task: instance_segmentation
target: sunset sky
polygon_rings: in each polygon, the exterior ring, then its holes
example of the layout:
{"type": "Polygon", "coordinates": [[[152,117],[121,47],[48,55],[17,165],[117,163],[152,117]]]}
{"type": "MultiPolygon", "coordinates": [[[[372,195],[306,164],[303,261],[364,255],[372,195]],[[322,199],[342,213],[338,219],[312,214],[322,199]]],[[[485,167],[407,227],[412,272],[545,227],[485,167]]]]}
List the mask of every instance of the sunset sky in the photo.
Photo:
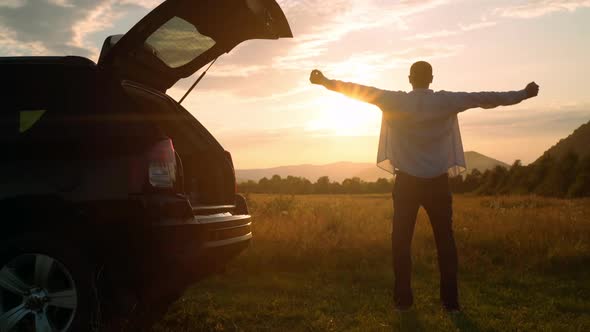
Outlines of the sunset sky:
{"type": "MultiPolygon", "coordinates": [[[[321,164],[338,161],[375,162],[381,114],[378,108],[348,99],[308,83],[309,72],[317,67],[329,77],[371,85],[390,90],[410,90],[407,80],[409,66],[416,60],[428,60],[434,67],[434,90],[467,91],[500,90],[519,90],[534,79],[541,87],[540,97],[515,106],[488,110],[471,110],[460,115],[465,150],[476,151],[509,163],[517,159],[531,163],[553,144],[590,119],[590,0],[486,1],[424,0],[420,1],[364,0],[280,0],[296,38],[277,41],[249,41],[221,58],[183,105],[213,133],[232,154],[237,168],[254,168],[296,164],[321,164]]],[[[83,55],[96,61],[104,38],[112,34],[124,33],[161,0],[0,0],[0,55],[83,55]]],[[[179,83],[168,92],[177,100],[194,80],[193,76],[179,83]]]]}

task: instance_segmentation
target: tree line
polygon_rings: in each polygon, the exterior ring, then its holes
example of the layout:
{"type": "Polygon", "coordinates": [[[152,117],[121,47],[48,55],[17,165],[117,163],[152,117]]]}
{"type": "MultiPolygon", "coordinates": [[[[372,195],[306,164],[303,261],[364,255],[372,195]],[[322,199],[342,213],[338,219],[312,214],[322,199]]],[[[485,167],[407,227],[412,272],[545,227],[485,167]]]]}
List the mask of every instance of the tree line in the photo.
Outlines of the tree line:
{"type": "MultiPolygon", "coordinates": [[[[545,155],[535,163],[525,166],[517,159],[509,168],[500,166],[481,172],[475,169],[466,175],[461,175],[450,179],[451,190],[455,193],[473,193],[483,195],[525,194],[537,194],[543,196],[566,198],[590,197],[590,155],[580,159],[576,154],[571,152],[558,159],[545,155]]],[[[240,192],[249,193],[298,194],[357,194],[388,193],[392,191],[394,179],[381,178],[373,182],[364,181],[357,177],[346,179],[341,182],[331,181],[328,176],[320,177],[315,183],[301,177],[289,176],[283,178],[277,174],[269,179],[265,177],[257,182],[252,180],[238,184],[240,192]]]]}
{"type": "Polygon", "coordinates": [[[289,176],[282,178],[278,175],[274,175],[269,179],[265,177],[256,182],[251,180],[237,184],[240,192],[249,193],[297,194],[355,194],[384,193],[391,192],[393,183],[392,179],[381,178],[374,182],[366,182],[357,177],[346,179],[341,182],[331,181],[328,176],[323,176],[313,183],[309,180],[301,177],[289,176]]]}

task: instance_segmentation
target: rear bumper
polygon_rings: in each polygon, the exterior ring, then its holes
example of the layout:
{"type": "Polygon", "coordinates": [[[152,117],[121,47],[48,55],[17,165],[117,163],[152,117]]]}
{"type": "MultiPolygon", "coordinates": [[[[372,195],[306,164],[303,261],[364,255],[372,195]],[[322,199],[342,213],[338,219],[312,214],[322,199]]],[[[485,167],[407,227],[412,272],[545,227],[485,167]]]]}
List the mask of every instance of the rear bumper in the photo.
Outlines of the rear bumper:
{"type": "Polygon", "coordinates": [[[213,249],[236,245],[245,243],[249,243],[253,236],[251,228],[252,223],[250,215],[235,215],[228,212],[209,215],[198,215],[184,220],[178,219],[159,220],[151,223],[157,233],[163,232],[164,233],[172,232],[172,239],[176,239],[186,243],[191,248],[191,251],[208,251],[205,249],[213,249]],[[190,234],[191,238],[186,238],[186,234],[190,234]]]}
{"type": "MultiPolygon", "coordinates": [[[[230,212],[222,212],[210,214],[199,214],[184,218],[162,218],[152,219],[152,238],[158,258],[174,267],[182,268],[191,275],[206,273],[217,270],[248,247],[253,237],[251,216],[247,214],[238,214],[230,212]]],[[[210,209],[205,211],[193,211],[199,213],[211,213],[210,209]]]]}
{"type": "Polygon", "coordinates": [[[179,196],[154,196],[143,197],[147,220],[150,224],[150,244],[149,257],[173,268],[187,267],[191,270],[207,269],[208,266],[219,266],[224,265],[232,258],[240,253],[248,247],[253,237],[251,217],[243,197],[236,195],[235,205],[205,206],[193,206],[185,197],[179,196]]]}

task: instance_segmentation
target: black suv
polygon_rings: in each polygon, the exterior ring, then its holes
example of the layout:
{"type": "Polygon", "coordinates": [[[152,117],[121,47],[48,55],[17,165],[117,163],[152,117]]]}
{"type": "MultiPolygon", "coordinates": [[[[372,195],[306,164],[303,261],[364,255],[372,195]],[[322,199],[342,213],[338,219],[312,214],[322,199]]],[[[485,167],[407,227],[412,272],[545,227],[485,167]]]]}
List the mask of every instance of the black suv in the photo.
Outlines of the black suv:
{"type": "Polygon", "coordinates": [[[227,261],[247,247],[252,237],[250,216],[244,198],[236,194],[235,176],[231,156],[191,114],[165,92],[180,79],[187,77],[244,41],[252,39],[275,39],[292,36],[288,22],[275,0],[168,0],[155,9],[123,36],[110,36],[105,42],[98,63],[79,57],[0,57],[0,142],[0,331],[86,331],[110,328],[119,330],[124,316],[127,326],[148,325],[191,283],[222,268],[227,261]]]}

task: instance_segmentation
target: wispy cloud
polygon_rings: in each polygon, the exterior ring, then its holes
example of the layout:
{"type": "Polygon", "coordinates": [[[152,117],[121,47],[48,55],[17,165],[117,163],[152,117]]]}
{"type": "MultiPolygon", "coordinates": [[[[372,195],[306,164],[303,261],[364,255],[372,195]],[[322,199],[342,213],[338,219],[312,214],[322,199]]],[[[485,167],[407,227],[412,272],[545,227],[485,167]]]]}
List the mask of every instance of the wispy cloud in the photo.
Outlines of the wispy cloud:
{"type": "Polygon", "coordinates": [[[72,37],[69,44],[75,47],[91,50],[93,58],[98,58],[99,50],[96,45],[89,44],[87,38],[90,34],[98,32],[113,26],[114,21],[121,17],[123,14],[115,10],[114,6],[117,1],[112,0],[106,1],[89,10],[84,18],[74,23],[72,27],[72,37]]]}
{"type": "Polygon", "coordinates": [[[434,0],[415,2],[408,1],[391,3],[382,1],[370,1],[352,0],[348,10],[336,15],[327,16],[323,24],[318,24],[314,30],[297,37],[297,42],[286,54],[275,59],[275,66],[282,69],[296,69],[304,67],[310,67],[313,63],[311,59],[321,56],[328,50],[329,45],[339,41],[350,33],[365,30],[394,25],[401,29],[406,29],[404,18],[442,5],[449,1],[443,0],[434,0]]]}
{"type": "Polygon", "coordinates": [[[505,17],[522,18],[534,18],[557,12],[573,12],[581,8],[590,8],[590,0],[538,0],[536,1],[528,1],[525,3],[495,9],[495,13],[505,17]]]}
{"type": "Polygon", "coordinates": [[[47,54],[48,50],[41,42],[34,41],[28,42],[23,42],[19,40],[15,31],[1,25],[0,26],[0,53],[6,54],[21,55],[42,55],[47,54]]]}
{"type": "Polygon", "coordinates": [[[26,0],[2,0],[0,3],[0,7],[13,8],[18,8],[24,6],[26,2],[26,0]]]}
{"type": "Polygon", "coordinates": [[[22,55],[27,48],[31,49],[30,55],[48,55],[71,54],[86,56],[96,54],[96,45],[92,45],[85,39],[91,33],[108,26],[107,21],[114,18],[103,10],[111,4],[113,0],[44,0],[32,1],[20,1],[17,6],[4,7],[0,12],[0,24],[3,28],[3,44],[16,44],[16,46],[5,49],[3,53],[11,55],[22,55]]]}
{"type": "Polygon", "coordinates": [[[432,43],[421,46],[412,47],[402,50],[375,53],[373,52],[364,52],[352,55],[346,60],[335,63],[325,63],[326,72],[340,76],[345,76],[369,79],[385,71],[397,68],[406,68],[417,60],[425,60],[430,61],[436,59],[445,58],[457,55],[465,47],[461,44],[453,44],[432,43]]]}
{"type": "Polygon", "coordinates": [[[119,0],[120,5],[133,5],[140,6],[146,8],[155,8],[155,7],[163,2],[163,0],[119,0]]]}
{"type": "Polygon", "coordinates": [[[74,5],[68,0],[46,0],[51,4],[53,4],[57,6],[66,7],[73,7],[74,5]]]}
{"type": "Polygon", "coordinates": [[[307,16],[311,14],[324,17],[329,16],[338,15],[349,9],[352,5],[352,0],[333,0],[329,1],[321,0],[277,0],[283,10],[289,14],[289,18],[293,18],[295,19],[299,16],[307,16]]]}
{"type": "Polygon", "coordinates": [[[220,77],[224,78],[239,77],[247,77],[260,72],[268,68],[268,66],[264,65],[242,65],[226,64],[213,66],[213,69],[208,74],[209,77],[220,77]]]}
{"type": "Polygon", "coordinates": [[[0,25],[2,29],[2,37],[0,45],[4,54],[15,55],[48,55],[71,54],[91,57],[97,59],[101,40],[96,35],[115,26],[121,18],[135,10],[144,10],[155,7],[164,0],[0,0],[0,25]]]}
{"type": "Polygon", "coordinates": [[[586,102],[578,103],[560,103],[544,106],[537,108],[531,108],[526,105],[514,106],[501,111],[495,110],[469,110],[461,114],[461,121],[462,125],[466,130],[475,131],[486,129],[502,130],[504,132],[508,132],[512,135],[527,136],[533,133],[544,134],[548,132],[557,130],[557,127],[565,126],[567,132],[574,129],[578,126],[590,120],[590,104],[586,102]]]}
{"type": "Polygon", "coordinates": [[[415,34],[404,39],[408,40],[422,40],[455,36],[468,32],[495,26],[497,23],[496,21],[492,21],[482,20],[482,21],[466,24],[459,24],[458,28],[450,30],[446,29],[440,30],[425,33],[415,34]]]}
{"type": "Polygon", "coordinates": [[[464,31],[471,31],[480,29],[490,27],[497,25],[497,22],[493,21],[481,20],[482,21],[466,24],[461,24],[459,25],[461,30],[464,31]]]}

